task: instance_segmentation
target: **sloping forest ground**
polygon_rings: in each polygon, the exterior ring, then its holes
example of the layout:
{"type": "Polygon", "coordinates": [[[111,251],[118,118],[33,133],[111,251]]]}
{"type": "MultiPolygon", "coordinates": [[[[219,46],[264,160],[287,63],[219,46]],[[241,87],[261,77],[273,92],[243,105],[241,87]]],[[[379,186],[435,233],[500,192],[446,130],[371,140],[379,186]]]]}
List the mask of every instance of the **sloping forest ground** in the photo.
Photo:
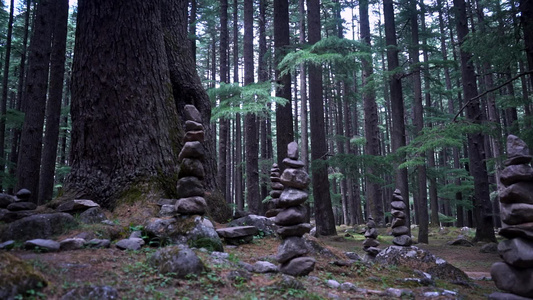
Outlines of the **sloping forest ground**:
{"type": "MultiPolygon", "coordinates": [[[[255,237],[252,243],[235,247],[224,247],[229,256],[225,262],[214,263],[207,251],[195,250],[209,269],[203,275],[180,279],[174,278],[170,275],[160,274],[147,263],[147,258],[157,249],[146,246],[137,251],[122,251],[112,246],[108,249],[85,249],[52,253],[42,253],[16,248],[9,252],[28,262],[43,274],[49,283],[45,289],[25,291],[24,299],[59,299],[72,289],[89,285],[105,285],[115,287],[122,299],[333,299],[398,299],[381,293],[389,288],[408,289],[413,294],[400,296],[404,299],[426,299],[423,293],[440,291],[441,295],[430,299],[486,299],[487,295],[497,290],[493,282],[487,279],[492,263],[501,260],[496,253],[479,253],[481,244],[473,247],[451,246],[445,244],[463,233],[457,228],[442,230],[435,228],[430,231],[430,244],[417,246],[427,250],[466,272],[473,280],[467,285],[460,285],[436,279],[433,286],[425,286],[415,282],[406,282],[401,279],[416,277],[412,269],[402,267],[371,265],[359,261],[346,267],[333,264],[336,259],[325,255],[312,255],[318,260],[314,271],[308,276],[300,278],[303,288],[293,285],[280,285],[282,274],[252,274],[250,278],[228,279],[230,271],[240,269],[239,262],[253,263],[259,260],[265,260],[276,264],[275,257],[279,240],[274,237],[255,237]],[[328,287],[326,283],[330,278],[340,283],[351,282],[359,289],[349,291],[328,287]],[[454,291],[455,295],[442,296],[444,290],[454,291]]],[[[319,238],[319,243],[342,259],[346,259],[344,252],[354,252],[363,257],[362,243],[365,236],[354,232],[352,228],[338,227],[339,236],[319,238]]],[[[130,233],[131,227],[117,225],[114,232],[106,231],[99,224],[75,229],[56,239],[58,240],[88,231],[113,238],[130,233]]],[[[391,245],[392,236],[387,235],[387,228],[380,228],[380,249],[391,245]]],[[[416,229],[412,232],[416,237],[416,229]]]]}

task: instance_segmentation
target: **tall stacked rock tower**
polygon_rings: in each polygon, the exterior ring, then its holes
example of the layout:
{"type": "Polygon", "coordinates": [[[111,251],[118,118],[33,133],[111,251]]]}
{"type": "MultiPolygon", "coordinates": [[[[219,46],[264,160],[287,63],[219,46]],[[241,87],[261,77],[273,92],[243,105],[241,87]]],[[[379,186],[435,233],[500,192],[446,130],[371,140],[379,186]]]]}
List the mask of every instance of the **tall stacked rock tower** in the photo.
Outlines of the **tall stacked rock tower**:
{"type": "Polygon", "coordinates": [[[204,197],[205,192],[203,182],[205,174],[203,163],[205,153],[203,143],[205,134],[200,112],[192,105],[185,105],[185,119],[186,117],[185,127],[186,133],[184,139],[185,143],[180,153],[178,158],[180,162],[180,169],[178,174],[177,193],[179,198],[176,202],[175,207],[176,212],[182,215],[205,215],[207,206],[204,197]]]}
{"type": "Polygon", "coordinates": [[[363,250],[368,253],[365,257],[365,261],[373,261],[376,256],[380,251],[378,247],[380,244],[377,239],[378,235],[378,231],[377,231],[375,222],[372,217],[369,217],[367,224],[366,223],[367,228],[364,235],[366,239],[363,243],[363,250]]]}
{"type": "Polygon", "coordinates": [[[276,206],[280,211],[275,218],[275,223],[280,226],[276,233],[283,239],[278,249],[277,260],[281,265],[279,270],[283,273],[294,276],[304,276],[310,273],[314,268],[316,262],[314,258],[304,256],[309,252],[302,236],[310,231],[311,227],[309,223],[305,223],[306,217],[306,209],[303,205],[308,198],[308,194],[306,190],[310,182],[309,176],[304,169],[304,163],[298,160],[298,144],[292,141],[288,146],[288,157],[282,161],[287,167],[281,175],[280,180],[285,188],[276,202],[276,206]]]}
{"type": "Polygon", "coordinates": [[[398,189],[396,189],[393,194],[391,205],[391,213],[393,217],[392,224],[393,243],[399,246],[412,246],[412,238],[408,235],[409,229],[407,226],[405,210],[406,206],[401,195],[401,191],[398,189]]]}
{"type": "Polygon", "coordinates": [[[492,293],[488,299],[518,299],[533,298],[533,169],[530,165],[532,158],[529,154],[528,146],[516,136],[509,135],[507,139],[507,147],[508,159],[504,163],[506,167],[500,174],[500,181],[506,187],[499,192],[501,205],[502,227],[498,234],[508,239],[499,243],[498,252],[505,262],[498,262],[492,265],[491,275],[498,288],[511,293],[492,293]]]}
{"type": "Polygon", "coordinates": [[[281,182],[280,177],[281,175],[279,167],[277,163],[273,163],[270,173],[271,187],[272,190],[270,191],[271,201],[273,203],[274,209],[271,209],[266,212],[266,217],[274,217],[282,210],[276,207],[278,207],[279,198],[284,188],[283,184],[281,182]]]}

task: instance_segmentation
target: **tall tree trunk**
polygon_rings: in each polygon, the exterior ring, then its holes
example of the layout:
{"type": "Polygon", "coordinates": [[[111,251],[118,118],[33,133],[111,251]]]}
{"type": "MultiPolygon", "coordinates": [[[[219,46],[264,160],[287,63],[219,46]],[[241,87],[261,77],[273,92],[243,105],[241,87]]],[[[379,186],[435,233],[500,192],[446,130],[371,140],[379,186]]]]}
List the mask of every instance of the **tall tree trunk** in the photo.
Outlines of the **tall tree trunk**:
{"type": "Polygon", "coordinates": [[[26,100],[25,118],[22,130],[21,137],[16,176],[17,180],[17,190],[21,188],[28,188],[33,194],[32,201],[37,203],[38,195],[39,180],[42,146],[42,141],[49,73],[49,66],[51,39],[51,8],[52,2],[48,0],[41,0],[38,4],[36,10],[36,17],[33,35],[30,42],[28,62],[29,68],[25,86],[26,91],[24,96],[26,100]]]}
{"type": "MultiPolygon", "coordinates": [[[[394,10],[392,0],[384,0],[383,6],[385,25],[385,31],[387,50],[387,57],[388,71],[393,73],[389,79],[390,89],[390,97],[392,120],[392,130],[391,137],[392,151],[395,152],[401,147],[406,146],[403,94],[400,75],[396,70],[399,66],[398,52],[396,34],[396,29],[394,17],[394,10]]],[[[407,208],[405,211],[407,216],[406,220],[410,220],[409,198],[407,168],[397,169],[396,174],[395,186],[400,189],[407,208]]],[[[404,161],[406,157],[400,157],[399,163],[404,161]]]]}
{"type": "MultiPolygon", "coordinates": [[[[310,65],[309,68],[309,88],[310,108],[311,130],[311,138],[312,182],[315,205],[315,216],[317,229],[317,233],[321,235],[336,235],[336,230],[329,189],[329,185],[327,169],[327,148],[325,132],[323,95],[322,86],[322,67],[310,65]]],[[[308,35],[309,43],[313,44],[321,40],[320,5],[319,0],[307,0],[308,16],[308,35]]]]}
{"type": "MultiPolygon", "coordinates": [[[[409,8],[411,28],[411,42],[409,55],[412,63],[412,74],[414,95],[414,115],[415,135],[420,135],[424,127],[422,92],[419,52],[419,38],[418,19],[417,0],[410,0],[410,8],[409,8]]],[[[424,160],[424,164],[417,166],[418,196],[418,207],[416,207],[419,223],[418,241],[421,243],[429,243],[428,234],[429,220],[427,202],[427,175],[426,166],[424,160]]],[[[425,153],[420,153],[420,156],[425,160],[425,153]]]]}
{"type": "MultiPolygon", "coordinates": [[[[533,71],[533,1],[529,0],[520,0],[519,11],[520,9],[521,14],[520,18],[522,26],[525,49],[528,64],[529,68],[529,71],[533,71]]],[[[530,74],[529,76],[532,87],[533,85],[533,75],[530,74]]]]}
{"type": "MultiPolygon", "coordinates": [[[[259,145],[256,117],[255,114],[249,113],[245,116],[245,137],[246,141],[245,145],[246,159],[246,178],[247,200],[249,211],[255,214],[260,214],[262,210],[259,188],[258,159],[259,145]]],[[[253,39],[253,0],[244,0],[244,38],[243,43],[244,49],[244,84],[246,85],[254,83],[253,39]]]]}
{"type": "MultiPolygon", "coordinates": [[[[487,170],[484,160],[484,136],[480,133],[472,133],[468,135],[468,152],[470,172],[474,178],[474,208],[476,227],[476,235],[474,239],[477,241],[495,241],[495,236],[493,228],[492,211],[490,200],[487,170]]],[[[470,121],[476,124],[481,124],[482,116],[480,108],[479,100],[472,100],[478,93],[477,89],[476,76],[471,59],[471,55],[461,48],[460,55],[463,92],[467,105],[466,109],[467,117],[470,121]]],[[[464,0],[454,0],[458,41],[461,46],[468,34],[468,30],[466,12],[466,5],[464,0]]]]}
{"type": "MultiPolygon", "coordinates": [[[[368,0],[361,0],[359,5],[360,23],[360,36],[366,47],[365,51],[369,54],[361,58],[362,70],[362,83],[365,123],[365,136],[366,140],[365,149],[366,154],[377,157],[380,155],[380,138],[378,124],[378,116],[377,107],[375,99],[375,93],[373,79],[373,67],[371,51],[371,36],[369,23],[368,0]]],[[[384,227],[384,212],[382,198],[382,192],[380,186],[372,177],[380,177],[374,165],[366,165],[366,172],[366,200],[368,209],[377,224],[384,227]]]]}
{"type": "Polygon", "coordinates": [[[68,0],[60,0],[55,3],[55,7],[52,8],[54,12],[54,19],[52,49],[50,60],[50,80],[49,97],[46,110],[46,126],[42,156],[39,185],[38,202],[41,205],[52,199],[53,195],[55,166],[56,162],[59,137],[59,130],[61,110],[61,105],[63,93],[63,85],[65,69],[65,60],[68,18],[69,5],[68,0]]]}
{"type": "MultiPolygon", "coordinates": [[[[20,69],[18,81],[17,96],[17,100],[16,109],[20,111],[25,111],[26,106],[24,103],[26,100],[24,96],[24,89],[26,69],[26,62],[27,46],[29,30],[31,5],[32,0],[26,0],[26,10],[24,14],[25,19],[24,26],[21,54],[20,61],[20,69]]],[[[13,177],[16,173],[15,167],[17,163],[18,159],[18,155],[20,140],[21,130],[18,128],[14,128],[12,138],[11,152],[10,156],[11,166],[9,172],[13,177]]],[[[13,186],[8,189],[8,193],[13,193],[13,186]]]]}
{"type": "MultiPolygon", "coordinates": [[[[221,190],[227,203],[231,203],[231,195],[227,191],[230,185],[229,183],[231,178],[228,178],[227,174],[229,161],[227,159],[230,146],[230,141],[228,138],[230,130],[230,121],[224,117],[219,120],[219,144],[218,151],[219,155],[218,164],[218,176],[217,180],[221,190]]],[[[228,73],[228,45],[229,41],[228,24],[228,0],[222,0],[220,3],[220,42],[219,46],[220,74],[219,73],[221,83],[229,83],[228,73]]],[[[226,99],[219,99],[222,102],[226,99]]]]}
{"type": "MultiPolygon", "coordinates": [[[[164,27],[162,20],[172,17],[186,18],[186,14],[178,15],[175,10],[181,6],[165,2],[165,7],[161,8],[162,0],[149,1],[135,0],[121,1],[86,0],[78,2],[78,17],[73,75],[72,123],[72,169],[66,182],[65,198],[86,197],[95,201],[105,207],[114,207],[127,200],[136,201],[140,194],[154,192],[159,196],[175,196],[175,190],[170,190],[175,186],[177,155],[180,150],[179,135],[183,133],[172,92],[171,75],[165,41],[171,34],[167,31],[171,22],[167,19],[164,27]]],[[[189,49],[189,43],[181,43],[185,49],[189,49]]],[[[192,82],[194,78],[186,78],[192,82]]]]}
{"type": "MultiPolygon", "coordinates": [[[[276,104],[276,128],[278,128],[276,135],[277,147],[277,158],[279,167],[284,169],[282,161],[287,155],[287,145],[294,140],[293,122],[291,99],[291,79],[290,74],[280,75],[280,70],[276,67],[276,83],[280,85],[276,90],[276,96],[284,98],[289,101],[284,105],[276,104]]],[[[287,53],[287,48],[290,44],[289,23],[289,5],[288,0],[274,0],[274,32],[275,60],[277,65],[287,53]]]]}
{"type": "Polygon", "coordinates": [[[5,175],[5,150],[4,152],[5,144],[5,137],[6,129],[5,118],[7,111],[8,82],[9,76],[9,71],[11,52],[12,35],[13,27],[14,1],[15,0],[11,0],[10,4],[10,8],[6,41],[5,50],[5,55],[3,75],[2,86],[2,95],[0,113],[0,192],[2,191],[4,186],[3,183],[5,175]]]}
{"type": "MultiPolygon", "coordinates": [[[[190,0],[190,8],[189,25],[190,47],[190,52],[192,56],[194,64],[196,64],[196,55],[197,51],[196,42],[197,36],[196,38],[196,33],[197,11],[197,0],[190,0]]],[[[226,10],[227,8],[227,0],[224,0],[226,4],[226,10]]],[[[227,29],[227,22],[226,24],[226,31],[227,29]]],[[[227,14],[226,16],[226,22],[227,20],[227,14]]]]}
{"type": "MultiPolygon", "coordinates": [[[[243,177],[243,168],[242,145],[242,136],[241,115],[237,112],[235,119],[235,145],[236,158],[235,165],[235,202],[237,209],[244,211],[244,191],[242,179],[243,177]]],[[[233,77],[233,84],[239,84],[239,48],[238,44],[239,38],[239,33],[238,4],[238,0],[234,0],[233,4],[233,77]]]]}

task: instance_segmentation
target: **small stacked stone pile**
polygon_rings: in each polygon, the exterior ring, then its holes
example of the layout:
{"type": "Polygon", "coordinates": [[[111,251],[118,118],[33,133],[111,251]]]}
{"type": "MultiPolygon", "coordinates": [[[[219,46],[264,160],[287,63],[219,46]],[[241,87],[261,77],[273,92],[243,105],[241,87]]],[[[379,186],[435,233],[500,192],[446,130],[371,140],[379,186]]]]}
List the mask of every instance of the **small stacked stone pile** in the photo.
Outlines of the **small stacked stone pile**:
{"type": "Polygon", "coordinates": [[[409,235],[409,229],[407,226],[405,210],[406,206],[401,195],[401,191],[398,189],[396,189],[393,194],[391,205],[391,213],[393,217],[392,224],[393,243],[399,246],[405,246],[407,247],[412,245],[412,240],[409,235]]]}
{"type": "Polygon", "coordinates": [[[366,239],[363,243],[363,249],[367,254],[364,261],[372,261],[380,251],[378,247],[380,243],[377,241],[378,233],[375,222],[372,217],[369,217],[367,224],[366,223],[367,228],[364,235],[366,239]]]}
{"type": "Polygon", "coordinates": [[[271,198],[271,202],[275,208],[268,210],[266,214],[267,217],[273,217],[277,215],[282,209],[278,208],[279,199],[283,191],[284,187],[280,179],[280,170],[278,164],[274,163],[270,171],[271,189],[270,194],[271,198]]]}
{"type": "Polygon", "coordinates": [[[280,264],[280,270],[282,273],[294,276],[304,276],[310,273],[314,268],[316,262],[314,258],[304,256],[308,253],[308,249],[302,236],[310,231],[311,227],[309,223],[305,223],[306,219],[306,209],[304,203],[308,197],[306,190],[310,182],[309,176],[304,169],[304,163],[298,160],[298,144],[292,141],[288,146],[288,158],[284,158],[283,162],[287,167],[280,177],[280,181],[285,188],[276,202],[277,208],[281,209],[275,218],[275,222],[279,227],[277,233],[283,240],[278,248],[277,260],[280,264]]]}
{"type": "Polygon", "coordinates": [[[178,174],[177,193],[180,198],[176,201],[175,208],[176,212],[182,215],[205,215],[207,206],[204,197],[205,192],[203,182],[205,174],[203,163],[205,152],[203,144],[205,134],[201,116],[197,109],[192,105],[185,105],[184,111],[186,120],[185,125],[186,133],[184,139],[185,143],[179,155],[178,159],[180,162],[180,169],[178,174]]]}
{"type": "Polygon", "coordinates": [[[532,159],[527,145],[516,136],[509,135],[507,139],[507,149],[508,159],[503,164],[507,167],[500,173],[500,181],[506,187],[499,192],[501,205],[502,227],[498,234],[508,239],[499,243],[498,252],[505,262],[497,262],[491,266],[491,275],[498,288],[509,293],[492,293],[488,299],[518,299],[533,298],[533,168],[529,165],[532,159]]]}

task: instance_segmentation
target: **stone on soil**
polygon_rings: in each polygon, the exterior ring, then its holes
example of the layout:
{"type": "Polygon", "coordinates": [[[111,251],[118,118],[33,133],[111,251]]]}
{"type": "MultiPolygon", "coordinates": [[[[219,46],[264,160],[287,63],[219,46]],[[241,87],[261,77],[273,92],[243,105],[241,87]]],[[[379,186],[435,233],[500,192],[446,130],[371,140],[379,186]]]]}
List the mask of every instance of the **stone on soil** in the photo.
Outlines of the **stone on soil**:
{"type": "Polygon", "coordinates": [[[183,245],[178,245],[174,246],[170,246],[158,249],[148,260],[149,264],[157,268],[159,272],[165,274],[172,273],[172,276],[179,278],[184,278],[190,274],[194,274],[199,275],[206,270],[205,266],[198,256],[189,248],[183,245]]]}
{"type": "Polygon", "coordinates": [[[256,273],[277,273],[278,271],[278,267],[275,265],[269,262],[265,261],[258,261],[253,264],[253,272],[256,273]]]}
{"type": "Polygon", "coordinates": [[[58,235],[63,233],[68,229],[75,228],[78,224],[72,215],[65,213],[53,213],[51,214],[35,214],[10,223],[3,233],[1,240],[7,240],[12,239],[23,240],[36,239],[38,238],[45,239],[54,235],[58,235]]]}
{"type": "Polygon", "coordinates": [[[25,250],[26,249],[31,250],[38,249],[42,251],[51,252],[56,252],[60,250],[60,243],[52,240],[44,239],[32,239],[34,240],[30,240],[26,241],[23,245],[25,250]]]}
{"type": "Polygon", "coordinates": [[[77,199],[75,200],[70,200],[60,204],[56,209],[57,212],[70,212],[68,213],[79,212],[84,211],[90,208],[97,207],[101,206],[100,205],[91,200],[83,199],[77,199]]]}
{"type": "Polygon", "coordinates": [[[141,239],[137,238],[133,238],[131,239],[124,239],[117,242],[116,245],[117,248],[123,250],[137,250],[141,249],[141,248],[144,243],[145,242],[141,239]]]}
{"type": "Polygon", "coordinates": [[[89,300],[111,300],[120,299],[118,291],[114,288],[109,286],[96,286],[90,285],[92,286],[85,286],[77,288],[71,290],[60,299],[63,300],[76,300],[80,299],[89,300]]]}
{"type": "Polygon", "coordinates": [[[22,202],[16,202],[12,203],[7,206],[7,209],[11,211],[16,211],[35,210],[37,207],[37,205],[31,202],[24,202],[20,201],[22,202]]]}
{"type": "Polygon", "coordinates": [[[230,227],[218,229],[216,230],[217,234],[221,237],[228,238],[241,238],[247,236],[253,236],[259,233],[258,229],[254,226],[239,226],[237,227],[230,227]]]}
{"type": "Polygon", "coordinates": [[[293,276],[305,276],[309,274],[309,273],[313,271],[316,263],[315,259],[311,257],[298,257],[285,263],[280,266],[280,271],[285,274],[293,276]]]}
{"type": "Polygon", "coordinates": [[[61,241],[60,242],[60,249],[63,250],[77,250],[83,248],[86,242],[84,239],[78,238],[68,238],[61,241]]]}
{"type": "Polygon", "coordinates": [[[85,224],[94,224],[99,223],[105,220],[107,220],[107,218],[104,213],[103,209],[99,207],[93,207],[86,210],[79,215],[80,219],[81,222],[85,224]]]}

